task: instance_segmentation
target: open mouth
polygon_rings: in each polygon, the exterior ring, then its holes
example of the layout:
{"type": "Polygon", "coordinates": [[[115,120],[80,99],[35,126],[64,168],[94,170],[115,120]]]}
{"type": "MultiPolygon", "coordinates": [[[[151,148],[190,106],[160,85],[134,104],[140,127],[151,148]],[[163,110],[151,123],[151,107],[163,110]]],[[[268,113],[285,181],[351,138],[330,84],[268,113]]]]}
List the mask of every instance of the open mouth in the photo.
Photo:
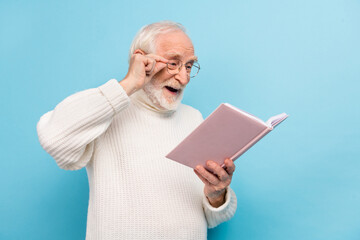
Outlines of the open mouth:
{"type": "Polygon", "coordinates": [[[176,89],[169,86],[165,86],[166,89],[173,93],[178,93],[179,91],[179,89],[176,89]]]}

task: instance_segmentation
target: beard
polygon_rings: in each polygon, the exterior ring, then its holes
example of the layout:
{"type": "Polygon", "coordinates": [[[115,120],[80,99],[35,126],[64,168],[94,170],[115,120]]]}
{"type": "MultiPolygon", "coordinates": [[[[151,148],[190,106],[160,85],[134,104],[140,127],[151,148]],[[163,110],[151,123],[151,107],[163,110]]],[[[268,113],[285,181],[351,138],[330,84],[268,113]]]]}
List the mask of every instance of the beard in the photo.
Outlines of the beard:
{"type": "Polygon", "coordinates": [[[184,87],[181,86],[176,80],[170,79],[167,80],[158,84],[156,84],[156,79],[152,79],[151,81],[146,84],[143,88],[143,89],[153,104],[158,107],[164,110],[176,110],[177,108],[180,104],[183,97],[184,87]],[[168,90],[164,88],[167,86],[178,90],[175,95],[170,94],[164,95],[164,91],[168,91],[168,90]]]}

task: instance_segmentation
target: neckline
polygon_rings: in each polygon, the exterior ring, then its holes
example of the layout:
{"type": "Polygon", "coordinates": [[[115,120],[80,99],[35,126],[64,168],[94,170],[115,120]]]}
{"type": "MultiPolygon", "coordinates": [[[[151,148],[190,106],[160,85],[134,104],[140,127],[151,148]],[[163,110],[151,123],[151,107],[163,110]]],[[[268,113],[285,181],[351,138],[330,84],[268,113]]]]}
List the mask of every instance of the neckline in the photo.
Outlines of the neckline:
{"type": "Polygon", "coordinates": [[[166,116],[170,116],[175,113],[176,109],[175,110],[171,110],[160,108],[154,104],[142,88],[131,95],[130,97],[133,103],[142,109],[158,114],[166,116]]]}

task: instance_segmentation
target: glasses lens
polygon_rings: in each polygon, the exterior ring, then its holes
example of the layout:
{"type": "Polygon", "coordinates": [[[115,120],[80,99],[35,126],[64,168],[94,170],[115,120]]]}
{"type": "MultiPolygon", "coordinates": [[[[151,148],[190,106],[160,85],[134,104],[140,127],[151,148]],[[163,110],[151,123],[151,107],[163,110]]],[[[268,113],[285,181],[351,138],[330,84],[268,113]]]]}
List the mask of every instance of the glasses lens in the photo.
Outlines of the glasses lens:
{"type": "Polygon", "coordinates": [[[195,77],[198,73],[200,69],[200,67],[199,63],[195,62],[194,62],[191,69],[190,76],[191,78],[195,77]]]}
{"type": "MultiPolygon", "coordinates": [[[[188,63],[184,65],[185,69],[187,72],[189,77],[191,78],[195,77],[198,73],[200,69],[200,66],[198,62],[194,62],[192,63],[188,63]]],[[[170,74],[175,74],[179,73],[181,64],[182,64],[180,60],[169,60],[169,62],[167,64],[167,70],[169,73],[170,74]]]]}
{"type": "Polygon", "coordinates": [[[175,74],[179,72],[179,68],[181,63],[180,62],[179,60],[169,60],[169,62],[167,64],[167,68],[169,73],[171,74],[175,74]]]}

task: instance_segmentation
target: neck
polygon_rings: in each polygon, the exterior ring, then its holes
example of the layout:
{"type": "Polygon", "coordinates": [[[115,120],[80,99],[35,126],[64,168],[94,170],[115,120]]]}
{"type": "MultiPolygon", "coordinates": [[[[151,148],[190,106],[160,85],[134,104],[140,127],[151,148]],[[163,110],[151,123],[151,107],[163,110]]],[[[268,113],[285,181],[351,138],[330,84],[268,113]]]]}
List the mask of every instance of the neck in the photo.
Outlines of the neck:
{"type": "Polygon", "coordinates": [[[141,107],[151,111],[154,112],[161,114],[169,115],[173,114],[176,110],[177,109],[172,110],[166,109],[156,104],[151,100],[143,89],[141,89],[131,95],[131,99],[132,99],[134,103],[141,107]]]}

